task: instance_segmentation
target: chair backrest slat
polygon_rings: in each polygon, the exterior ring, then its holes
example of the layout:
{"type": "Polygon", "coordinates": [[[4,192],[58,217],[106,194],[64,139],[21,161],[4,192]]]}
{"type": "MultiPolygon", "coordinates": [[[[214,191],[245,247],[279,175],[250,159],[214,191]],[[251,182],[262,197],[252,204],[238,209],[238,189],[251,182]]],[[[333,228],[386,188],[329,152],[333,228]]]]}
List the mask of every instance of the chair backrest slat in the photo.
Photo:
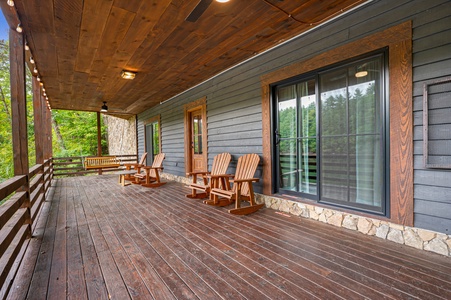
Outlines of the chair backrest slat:
{"type": "Polygon", "coordinates": [[[231,159],[231,155],[228,153],[222,153],[215,156],[213,162],[211,172],[212,175],[219,175],[224,174],[226,173],[231,159]]]}
{"type": "MultiPolygon", "coordinates": [[[[234,179],[248,179],[253,178],[258,166],[260,158],[257,154],[248,154],[241,156],[238,160],[237,166],[234,179]]],[[[242,196],[249,196],[249,187],[247,183],[242,185],[241,192],[242,196]]],[[[236,193],[237,186],[234,182],[232,190],[236,193]]]]}
{"type": "Polygon", "coordinates": [[[139,162],[140,165],[144,165],[145,163],[146,158],[147,156],[147,152],[146,152],[144,153],[143,153],[139,162]]]}
{"type": "MultiPolygon", "coordinates": [[[[154,161],[153,162],[152,167],[157,168],[161,167],[165,158],[165,154],[163,153],[159,153],[154,157],[154,161]]],[[[153,177],[157,176],[156,175],[155,171],[153,168],[150,172],[150,176],[153,177]]]]}

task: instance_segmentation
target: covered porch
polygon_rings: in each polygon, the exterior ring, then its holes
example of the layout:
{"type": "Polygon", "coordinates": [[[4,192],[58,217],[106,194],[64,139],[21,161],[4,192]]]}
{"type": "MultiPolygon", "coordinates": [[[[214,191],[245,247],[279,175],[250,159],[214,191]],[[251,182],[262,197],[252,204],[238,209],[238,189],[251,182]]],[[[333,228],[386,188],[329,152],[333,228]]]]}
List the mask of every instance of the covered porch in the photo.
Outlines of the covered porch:
{"type": "Polygon", "coordinates": [[[157,189],[149,189],[135,185],[123,187],[117,183],[117,175],[103,175],[54,179],[36,224],[33,235],[8,295],[9,299],[193,299],[401,299],[451,299],[451,261],[447,258],[319,222],[298,218],[269,209],[263,209],[246,217],[229,215],[225,209],[203,205],[200,201],[184,198],[188,190],[181,183],[171,182],[157,189]]]}

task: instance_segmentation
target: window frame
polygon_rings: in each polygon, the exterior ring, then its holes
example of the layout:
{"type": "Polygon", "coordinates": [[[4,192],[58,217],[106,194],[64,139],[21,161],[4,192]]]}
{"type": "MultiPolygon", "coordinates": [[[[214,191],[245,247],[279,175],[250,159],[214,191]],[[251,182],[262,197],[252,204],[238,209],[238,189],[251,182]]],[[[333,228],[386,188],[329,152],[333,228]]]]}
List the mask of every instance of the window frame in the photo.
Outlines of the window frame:
{"type": "MultiPolygon", "coordinates": [[[[148,133],[147,126],[151,124],[156,123],[158,124],[158,136],[159,134],[158,141],[159,145],[158,146],[158,153],[162,153],[161,133],[161,129],[160,114],[156,116],[148,119],[144,122],[143,121],[144,129],[144,148],[146,153],[147,151],[149,160],[149,161],[153,162],[154,157],[153,150],[151,153],[147,146],[148,142],[147,139],[148,133]]],[[[153,149],[153,142],[152,144],[152,151],[153,149]]],[[[153,136],[153,131],[152,134],[153,136]]]]}

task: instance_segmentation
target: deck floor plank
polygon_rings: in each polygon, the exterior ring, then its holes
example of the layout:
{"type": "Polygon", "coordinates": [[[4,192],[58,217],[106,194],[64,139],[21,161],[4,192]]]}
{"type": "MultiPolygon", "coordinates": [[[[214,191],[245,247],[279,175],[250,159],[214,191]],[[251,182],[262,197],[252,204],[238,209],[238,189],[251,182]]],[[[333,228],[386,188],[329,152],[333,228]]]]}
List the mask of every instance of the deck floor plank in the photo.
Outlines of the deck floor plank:
{"type": "Polygon", "coordinates": [[[66,244],[67,240],[66,234],[67,227],[67,198],[71,196],[73,189],[67,188],[62,190],[60,196],[58,213],[56,227],[53,255],[48,288],[48,299],[62,299],[66,297],[67,269],[66,244]]]}
{"type": "Polygon", "coordinates": [[[78,192],[76,195],[74,189],[73,192],[67,199],[67,270],[68,268],[67,277],[67,299],[88,299],[85,281],[81,248],[79,237],[78,225],[77,221],[76,210],[79,206],[79,202],[78,192]]]}
{"type": "Polygon", "coordinates": [[[94,213],[95,221],[88,221],[89,230],[92,238],[99,262],[100,267],[104,278],[108,293],[108,297],[111,299],[126,299],[130,297],[127,288],[117,267],[107,243],[100,229],[97,216],[95,213],[97,209],[99,209],[96,203],[93,207],[91,200],[93,195],[88,193],[83,204],[86,210],[88,210],[94,213]]]}
{"type": "Polygon", "coordinates": [[[226,209],[204,205],[202,201],[185,198],[187,191],[181,184],[171,182],[159,188],[151,189],[134,185],[123,187],[117,183],[116,175],[104,175],[58,179],[54,181],[52,198],[45,203],[24,259],[8,298],[15,299],[155,299],[451,299],[451,259],[318,222],[264,209],[248,216],[236,216],[227,213],[226,209]]]}
{"type": "MultiPolygon", "coordinates": [[[[27,296],[28,299],[46,299],[48,292],[48,286],[51,268],[52,267],[53,251],[55,240],[57,220],[60,200],[62,191],[61,182],[60,180],[56,181],[56,188],[53,197],[49,200],[50,204],[50,208],[45,229],[43,233],[42,240],[36,264],[33,269],[28,270],[33,273],[27,296]]],[[[44,215],[39,217],[45,217],[44,215]]]]}
{"type": "MultiPolygon", "coordinates": [[[[326,298],[331,299],[337,298],[336,294],[331,293],[309,280],[290,272],[280,265],[274,263],[270,260],[259,254],[261,251],[254,251],[244,246],[246,240],[241,240],[241,244],[236,242],[241,239],[239,235],[224,236],[221,232],[225,228],[212,222],[208,224],[193,221],[188,224],[179,224],[178,227],[184,227],[192,233],[197,235],[204,240],[209,240],[210,245],[215,247],[216,251],[223,252],[237,260],[244,266],[263,275],[262,279],[257,281],[265,279],[268,283],[272,283],[282,290],[293,296],[297,299],[306,298],[312,298],[313,294],[322,299],[326,298]],[[312,292],[314,293],[310,294],[306,288],[309,284],[312,292]],[[277,273],[283,273],[280,277],[277,273]],[[298,283],[294,285],[293,281],[298,283]]],[[[180,208],[171,212],[180,218],[184,217],[190,217],[195,220],[197,216],[189,211],[184,211],[180,208]]],[[[158,203],[154,201],[147,207],[149,211],[158,203]]],[[[159,198],[163,196],[159,195],[154,198],[159,198]]],[[[162,209],[168,206],[164,205],[162,209]]]]}
{"type": "MultiPolygon", "coordinates": [[[[273,247],[273,244],[268,244],[267,249],[272,251],[270,253],[266,252],[268,257],[274,257],[278,254],[277,260],[283,264],[286,268],[290,268],[300,262],[307,265],[308,265],[310,269],[318,272],[324,276],[328,276],[331,271],[327,268],[319,268],[312,264],[307,264],[307,260],[302,261],[302,256],[290,255],[294,253],[287,252],[282,248],[273,247]],[[286,261],[285,257],[292,260],[286,261]]],[[[230,235],[229,231],[235,231],[237,237],[244,234],[245,237],[250,241],[252,240],[256,246],[253,247],[255,251],[260,253],[266,247],[257,247],[259,246],[266,245],[261,243],[266,241],[260,239],[256,236],[250,235],[246,233],[243,226],[233,226],[233,221],[227,214],[226,217],[223,224],[228,224],[223,228],[228,230],[227,235],[230,235]]],[[[201,206],[200,210],[205,214],[201,219],[205,221],[212,216],[210,220],[209,226],[211,226],[218,222],[223,216],[223,212],[219,211],[216,211],[217,215],[212,211],[204,211],[204,209],[212,209],[206,206],[201,206]]],[[[322,281],[317,282],[323,286],[327,286],[328,283],[326,277],[322,277],[322,281]]],[[[342,287],[335,283],[331,291],[338,291],[342,290],[342,287]]],[[[316,293],[319,288],[314,286],[313,287],[310,292],[316,293]]],[[[357,287],[355,281],[351,282],[351,286],[357,287]]],[[[351,297],[353,293],[348,291],[347,297],[351,297]]],[[[201,213],[200,211],[196,211],[197,215],[201,213]]],[[[315,280],[315,275],[310,278],[315,280]]],[[[368,293],[370,291],[364,290],[368,293]]],[[[238,219],[242,219],[239,216],[238,219]]],[[[302,275],[302,272],[298,273],[302,275]]],[[[305,284],[303,287],[306,288],[305,284]]]]}

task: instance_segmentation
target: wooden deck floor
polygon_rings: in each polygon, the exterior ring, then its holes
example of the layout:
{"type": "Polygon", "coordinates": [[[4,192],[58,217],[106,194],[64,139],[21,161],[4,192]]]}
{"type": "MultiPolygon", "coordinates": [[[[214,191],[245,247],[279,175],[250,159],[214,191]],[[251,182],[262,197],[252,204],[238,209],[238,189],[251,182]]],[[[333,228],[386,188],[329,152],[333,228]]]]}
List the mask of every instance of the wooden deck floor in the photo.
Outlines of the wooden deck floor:
{"type": "Polygon", "coordinates": [[[120,187],[114,175],[79,177],[54,180],[54,195],[45,205],[20,271],[9,295],[9,299],[212,299],[451,299],[451,260],[443,257],[313,221],[280,215],[269,209],[263,209],[252,215],[241,217],[228,214],[224,209],[207,206],[183,196],[189,191],[180,184],[171,182],[157,189],[151,189],[135,186],[120,187]]]}

